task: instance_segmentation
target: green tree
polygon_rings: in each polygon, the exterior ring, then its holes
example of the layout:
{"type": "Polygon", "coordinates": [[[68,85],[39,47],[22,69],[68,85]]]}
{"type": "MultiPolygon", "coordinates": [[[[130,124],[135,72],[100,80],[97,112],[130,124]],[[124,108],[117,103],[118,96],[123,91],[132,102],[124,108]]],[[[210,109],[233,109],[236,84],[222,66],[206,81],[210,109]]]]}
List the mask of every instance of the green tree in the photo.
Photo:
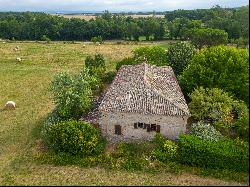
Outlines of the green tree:
{"type": "Polygon", "coordinates": [[[185,42],[178,42],[180,43],[176,43],[169,46],[167,53],[167,58],[170,65],[173,69],[176,75],[180,75],[186,66],[189,64],[196,52],[194,46],[189,43],[185,42]]]}
{"type": "Polygon", "coordinates": [[[139,41],[139,38],[141,35],[142,30],[137,23],[133,22],[131,22],[127,24],[126,29],[126,35],[129,39],[130,40],[135,39],[133,40],[139,41]]]}
{"type": "Polygon", "coordinates": [[[106,69],[105,60],[103,55],[101,54],[95,54],[97,55],[93,55],[95,56],[93,57],[89,55],[86,57],[85,61],[85,65],[89,70],[90,75],[93,75],[97,77],[101,77],[104,76],[106,69]]]}
{"type": "Polygon", "coordinates": [[[248,65],[249,58],[249,54],[248,50],[244,49],[238,49],[233,47],[221,46],[217,46],[213,47],[204,49],[199,53],[194,56],[191,62],[183,72],[179,79],[182,89],[186,95],[192,92],[196,87],[202,86],[205,88],[211,88],[215,87],[220,88],[234,95],[238,99],[242,100],[248,103],[249,93],[249,63],[248,65]]]}
{"type": "Polygon", "coordinates": [[[222,44],[226,44],[228,40],[228,35],[224,30],[207,28],[198,28],[200,29],[194,28],[196,29],[192,29],[190,33],[189,31],[189,36],[188,36],[193,44],[198,48],[200,49],[204,46],[208,46],[209,47],[222,44]]]}
{"type": "Polygon", "coordinates": [[[77,119],[79,119],[83,113],[87,112],[90,108],[92,104],[92,98],[93,94],[92,90],[94,85],[95,85],[96,79],[95,77],[89,75],[88,70],[84,69],[80,74],[70,75],[66,73],[60,73],[55,76],[50,88],[53,94],[53,98],[55,105],[56,103],[56,108],[60,116],[66,119],[72,118],[77,119]]]}
{"type": "Polygon", "coordinates": [[[227,118],[231,115],[231,111],[233,110],[232,104],[233,106],[233,98],[226,93],[222,90],[217,88],[207,89],[203,89],[205,88],[201,87],[196,89],[190,94],[191,101],[188,106],[193,117],[197,120],[202,120],[206,121],[213,122],[221,121],[226,122],[227,118]]]}
{"type": "Polygon", "coordinates": [[[157,46],[151,46],[149,47],[142,47],[138,48],[133,51],[134,56],[134,60],[138,63],[142,63],[144,62],[155,65],[160,66],[166,66],[169,64],[167,58],[167,56],[165,48],[157,46]]]}

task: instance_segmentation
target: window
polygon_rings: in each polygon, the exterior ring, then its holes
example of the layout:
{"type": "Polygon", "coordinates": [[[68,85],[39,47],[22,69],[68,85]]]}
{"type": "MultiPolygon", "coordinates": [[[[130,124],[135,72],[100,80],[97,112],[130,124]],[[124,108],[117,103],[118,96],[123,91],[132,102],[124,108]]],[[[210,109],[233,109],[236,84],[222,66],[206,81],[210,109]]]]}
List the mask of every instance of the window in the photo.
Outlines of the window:
{"type": "Polygon", "coordinates": [[[135,129],[139,128],[143,128],[144,127],[144,123],[134,123],[134,127],[135,129]]]}
{"type": "Polygon", "coordinates": [[[152,124],[141,123],[137,122],[138,123],[134,123],[134,128],[136,129],[140,128],[147,129],[147,132],[153,131],[160,132],[160,125],[152,124]]]}
{"type": "Polygon", "coordinates": [[[121,126],[119,125],[115,125],[115,134],[120,135],[121,135],[121,126]]]}
{"type": "Polygon", "coordinates": [[[151,131],[156,131],[156,124],[151,124],[151,131]]]}
{"type": "Polygon", "coordinates": [[[144,123],[143,125],[143,123],[138,123],[138,127],[143,128],[144,123]]]}

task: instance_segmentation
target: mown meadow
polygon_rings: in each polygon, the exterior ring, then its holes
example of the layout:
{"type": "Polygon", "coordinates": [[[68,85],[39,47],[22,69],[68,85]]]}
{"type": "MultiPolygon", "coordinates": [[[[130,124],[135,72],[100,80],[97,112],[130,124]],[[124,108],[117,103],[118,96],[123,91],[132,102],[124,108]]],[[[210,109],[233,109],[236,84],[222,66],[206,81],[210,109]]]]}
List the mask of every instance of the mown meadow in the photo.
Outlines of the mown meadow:
{"type": "Polygon", "coordinates": [[[205,175],[208,171],[195,168],[180,166],[168,166],[163,169],[156,172],[128,171],[111,169],[99,167],[85,167],[78,165],[71,165],[67,166],[50,162],[54,158],[48,158],[46,151],[41,139],[41,130],[43,121],[49,112],[53,110],[54,106],[51,93],[48,89],[49,85],[55,74],[62,71],[71,72],[79,72],[83,66],[86,55],[93,55],[97,53],[103,54],[107,63],[107,70],[115,70],[116,62],[132,55],[132,50],[140,46],[157,45],[167,47],[169,43],[163,42],[135,42],[126,43],[116,42],[106,42],[100,45],[96,45],[91,43],[75,42],[5,42],[0,41],[0,46],[0,184],[3,185],[248,185],[248,177],[246,173],[227,173],[215,174],[215,178],[205,175]],[[1,110],[8,99],[16,102],[17,106],[16,110],[10,111],[1,110]],[[16,57],[21,57],[22,61],[18,62],[16,57]],[[19,51],[14,50],[15,46],[19,46],[19,51]]]}

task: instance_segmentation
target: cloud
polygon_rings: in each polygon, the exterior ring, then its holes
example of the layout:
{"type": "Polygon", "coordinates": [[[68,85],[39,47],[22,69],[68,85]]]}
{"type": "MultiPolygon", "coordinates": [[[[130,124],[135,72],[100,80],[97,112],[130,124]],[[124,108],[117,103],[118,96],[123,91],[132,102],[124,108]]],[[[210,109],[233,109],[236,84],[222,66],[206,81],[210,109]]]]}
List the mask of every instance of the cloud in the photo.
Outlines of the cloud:
{"type": "Polygon", "coordinates": [[[181,9],[210,8],[215,5],[219,5],[223,7],[237,7],[249,4],[248,3],[248,0],[195,0],[138,0],[0,0],[0,11],[50,11],[54,10],[67,11],[101,11],[105,10],[114,11],[149,11],[156,10],[161,11],[181,9]]]}

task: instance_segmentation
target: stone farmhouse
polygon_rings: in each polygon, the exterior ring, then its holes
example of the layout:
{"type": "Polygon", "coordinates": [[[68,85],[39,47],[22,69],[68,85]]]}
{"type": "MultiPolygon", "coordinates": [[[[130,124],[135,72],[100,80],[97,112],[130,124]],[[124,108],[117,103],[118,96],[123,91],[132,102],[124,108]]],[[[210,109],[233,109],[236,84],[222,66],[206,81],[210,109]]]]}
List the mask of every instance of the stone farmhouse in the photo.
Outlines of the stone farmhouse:
{"type": "Polygon", "coordinates": [[[138,65],[123,65],[118,72],[116,76],[103,98],[98,108],[99,115],[98,122],[102,134],[110,140],[149,140],[153,138],[156,132],[158,132],[170,139],[177,139],[179,135],[186,132],[187,119],[191,116],[185,100],[172,68],[168,66],[162,67],[142,63],[138,65]]]}

